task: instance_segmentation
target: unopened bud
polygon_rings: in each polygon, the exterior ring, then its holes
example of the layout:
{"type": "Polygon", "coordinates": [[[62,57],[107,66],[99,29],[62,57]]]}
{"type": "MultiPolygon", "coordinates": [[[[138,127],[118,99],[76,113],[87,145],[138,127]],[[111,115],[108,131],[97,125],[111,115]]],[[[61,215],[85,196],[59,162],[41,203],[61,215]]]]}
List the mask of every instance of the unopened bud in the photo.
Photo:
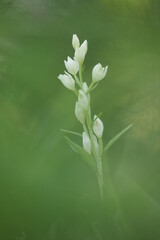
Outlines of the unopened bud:
{"type": "Polygon", "coordinates": [[[81,90],[79,90],[79,92],[78,101],[82,108],[86,111],[88,110],[89,106],[89,102],[87,97],[83,91],[81,90]]]}
{"type": "Polygon", "coordinates": [[[106,75],[108,67],[109,66],[107,66],[103,68],[101,64],[100,63],[96,65],[95,65],[92,71],[92,80],[94,83],[98,82],[103,79],[106,75]]]}
{"type": "Polygon", "coordinates": [[[75,82],[71,75],[67,73],[65,74],[60,74],[58,77],[58,78],[62,83],[65,87],[73,91],[75,90],[75,82]]]}
{"type": "Polygon", "coordinates": [[[73,34],[72,41],[72,45],[75,50],[78,48],[79,48],[80,44],[80,43],[79,39],[76,34],[73,34]]]}
{"type": "Polygon", "coordinates": [[[101,139],[99,138],[102,138],[102,136],[104,128],[102,121],[101,122],[100,118],[97,118],[96,114],[94,117],[93,130],[95,134],[97,137],[97,138],[101,139]]]}
{"type": "Polygon", "coordinates": [[[69,57],[68,56],[67,61],[64,61],[66,68],[70,74],[71,73],[72,75],[76,75],[79,70],[79,63],[78,62],[74,60],[69,57]]]}
{"type": "Polygon", "coordinates": [[[100,153],[99,149],[100,151],[98,142],[97,139],[97,138],[94,134],[93,136],[93,141],[96,152],[96,153],[99,157],[99,151],[100,153]]]}
{"type": "Polygon", "coordinates": [[[82,65],[85,58],[86,53],[87,53],[88,48],[88,44],[86,39],[81,45],[80,47],[76,48],[75,53],[74,59],[78,62],[79,62],[80,65],[82,65]]]}
{"type": "Polygon", "coordinates": [[[78,103],[80,102],[76,102],[75,110],[75,114],[77,118],[81,123],[82,124],[86,123],[85,122],[85,114],[84,110],[80,104],[78,103]]]}
{"type": "Polygon", "coordinates": [[[84,93],[86,93],[88,89],[88,86],[86,82],[84,82],[82,88],[84,93]]]}
{"type": "Polygon", "coordinates": [[[86,94],[88,101],[89,103],[90,101],[90,95],[91,94],[87,93],[88,89],[88,86],[86,82],[84,82],[82,88],[83,92],[86,94]]]}
{"type": "Polygon", "coordinates": [[[89,137],[87,133],[85,132],[83,132],[82,137],[83,143],[83,147],[90,155],[91,153],[91,142],[89,137]]]}

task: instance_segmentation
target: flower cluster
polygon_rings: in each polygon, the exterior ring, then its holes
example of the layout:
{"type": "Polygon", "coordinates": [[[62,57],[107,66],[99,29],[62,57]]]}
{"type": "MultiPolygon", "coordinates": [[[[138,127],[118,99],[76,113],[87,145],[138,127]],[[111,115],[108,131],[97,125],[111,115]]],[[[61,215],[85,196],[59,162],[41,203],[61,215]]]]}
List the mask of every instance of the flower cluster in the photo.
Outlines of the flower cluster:
{"type": "Polygon", "coordinates": [[[75,51],[73,59],[69,57],[64,62],[66,69],[65,74],[60,74],[58,77],[65,87],[75,92],[78,97],[75,106],[75,114],[77,118],[82,125],[84,130],[82,134],[82,140],[84,149],[90,154],[93,154],[94,157],[99,158],[102,150],[100,144],[102,137],[104,127],[102,122],[99,117],[95,115],[92,121],[91,118],[90,95],[90,93],[106,75],[108,66],[104,67],[99,63],[95,65],[92,71],[92,81],[89,87],[86,82],[83,82],[82,77],[83,65],[88,48],[88,43],[86,39],[80,46],[80,41],[76,34],[74,34],[72,40],[72,44],[75,51]]]}
{"type": "Polygon", "coordinates": [[[83,65],[86,55],[88,48],[88,43],[86,39],[81,45],[79,39],[75,33],[72,39],[72,45],[74,49],[74,55],[73,59],[69,57],[67,59],[64,63],[67,71],[64,72],[64,74],[59,74],[58,78],[66,88],[73,91],[77,95],[77,100],[75,106],[75,114],[78,120],[83,126],[82,141],[83,147],[89,154],[93,156],[96,161],[97,165],[97,170],[99,178],[99,185],[103,185],[102,174],[102,168],[101,157],[103,149],[103,145],[102,138],[104,127],[102,122],[98,116],[94,115],[92,119],[90,100],[91,102],[90,95],[91,92],[106,75],[108,66],[104,67],[99,63],[95,65],[92,71],[92,80],[89,86],[83,81],[82,76],[83,71],[84,67],[83,65]]]}
{"type": "Polygon", "coordinates": [[[127,131],[134,125],[131,124],[125,128],[110,140],[104,148],[102,139],[104,128],[103,123],[100,119],[100,115],[96,115],[92,116],[91,111],[91,99],[90,94],[92,90],[96,88],[101,80],[105,77],[107,72],[108,66],[104,67],[99,63],[94,66],[92,72],[92,79],[89,87],[82,77],[84,67],[84,62],[88,48],[88,43],[86,39],[81,45],[77,34],[74,34],[72,40],[72,45],[74,49],[74,55],[73,59],[69,57],[67,59],[64,63],[67,71],[57,77],[62,83],[65,87],[72,91],[76,94],[77,100],[75,106],[75,115],[79,122],[82,124],[83,130],[82,134],[66,130],[63,130],[64,132],[77,135],[82,137],[82,142],[83,148],[78,145],[68,138],[66,138],[71,147],[81,154],[86,156],[89,161],[89,165],[93,167],[96,172],[97,178],[102,199],[103,197],[103,179],[102,158],[102,154],[107,152],[116,141],[127,131]],[[85,155],[80,153],[85,153],[85,155]],[[91,161],[94,159],[96,161],[91,161]]]}

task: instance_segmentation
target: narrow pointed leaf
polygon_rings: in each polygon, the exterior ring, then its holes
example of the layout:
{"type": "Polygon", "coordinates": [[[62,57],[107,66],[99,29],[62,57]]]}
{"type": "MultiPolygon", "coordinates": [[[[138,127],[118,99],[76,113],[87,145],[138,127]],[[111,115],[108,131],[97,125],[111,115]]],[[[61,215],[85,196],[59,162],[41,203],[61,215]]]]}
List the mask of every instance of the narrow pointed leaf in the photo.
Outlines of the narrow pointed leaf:
{"type": "Polygon", "coordinates": [[[62,129],[60,129],[62,132],[74,135],[81,137],[83,136],[79,133],[73,131],[62,129]]]}
{"type": "Polygon", "coordinates": [[[94,170],[95,173],[96,170],[96,165],[95,161],[91,155],[86,152],[83,148],[74,142],[69,138],[65,136],[65,138],[67,142],[73,150],[81,156],[83,161],[88,165],[94,170]]]}
{"type": "Polygon", "coordinates": [[[131,124],[128,126],[119,133],[108,142],[104,149],[104,152],[107,152],[116,141],[126,132],[134,125],[132,124],[131,124]]]}

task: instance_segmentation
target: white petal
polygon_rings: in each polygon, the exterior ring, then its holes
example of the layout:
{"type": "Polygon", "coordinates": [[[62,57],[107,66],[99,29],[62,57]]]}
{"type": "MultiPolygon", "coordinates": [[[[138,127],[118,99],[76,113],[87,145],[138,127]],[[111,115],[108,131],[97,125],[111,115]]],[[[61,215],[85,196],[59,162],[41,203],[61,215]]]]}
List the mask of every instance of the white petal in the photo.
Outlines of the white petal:
{"type": "Polygon", "coordinates": [[[86,123],[85,122],[85,113],[83,109],[77,101],[76,103],[75,110],[75,114],[77,118],[81,123],[82,124],[86,123]]]}
{"type": "Polygon", "coordinates": [[[80,43],[79,39],[76,34],[73,34],[72,41],[72,45],[75,50],[76,50],[76,47],[77,49],[80,45],[80,43]]]}
{"type": "Polygon", "coordinates": [[[91,153],[91,142],[89,137],[87,133],[85,132],[84,131],[82,135],[83,141],[83,147],[90,155],[91,153]]]}
{"type": "Polygon", "coordinates": [[[87,97],[83,91],[81,90],[79,90],[79,94],[78,99],[79,104],[81,105],[83,109],[87,111],[89,106],[88,98],[87,97]]]}
{"type": "Polygon", "coordinates": [[[86,93],[88,89],[88,86],[86,82],[84,82],[83,85],[83,92],[86,93]]]}
{"type": "Polygon", "coordinates": [[[73,75],[76,75],[79,70],[79,63],[76,61],[75,61],[69,57],[68,56],[67,61],[64,61],[66,69],[69,70],[67,71],[73,75]]]}
{"type": "Polygon", "coordinates": [[[94,117],[93,130],[95,134],[98,138],[102,138],[102,136],[104,128],[103,123],[100,119],[101,118],[97,118],[96,114],[94,117]]]}
{"type": "Polygon", "coordinates": [[[107,72],[108,67],[107,65],[104,69],[100,63],[96,64],[98,65],[95,65],[92,71],[92,81],[96,83],[97,82],[103,79],[105,76],[107,72]]]}
{"type": "Polygon", "coordinates": [[[62,83],[65,87],[73,91],[75,90],[75,82],[71,75],[69,74],[62,74],[64,75],[60,74],[58,77],[58,78],[62,83]]]}
{"type": "Polygon", "coordinates": [[[93,141],[96,152],[97,155],[99,155],[99,151],[100,153],[99,149],[100,151],[99,146],[97,139],[95,135],[93,135],[93,141]]]}
{"type": "Polygon", "coordinates": [[[74,59],[79,62],[80,65],[82,65],[84,61],[86,53],[87,53],[87,48],[88,48],[87,44],[87,40],[85,40],[79,48],[76,48],[75,53],[74,59]]]}

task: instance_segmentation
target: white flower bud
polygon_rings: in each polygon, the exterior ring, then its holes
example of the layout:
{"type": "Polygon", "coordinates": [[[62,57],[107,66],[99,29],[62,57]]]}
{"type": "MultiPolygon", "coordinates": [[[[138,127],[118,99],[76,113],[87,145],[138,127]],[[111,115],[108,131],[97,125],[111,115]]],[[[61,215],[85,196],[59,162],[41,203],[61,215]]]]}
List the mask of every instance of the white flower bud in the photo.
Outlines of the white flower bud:
{"type": "Polygon", "coordinates": [[[79,70],[79,63],[76,61],[75,61],[69,57],[68,56],[67,61],[64,61],[66,68],[70,74],[71,73],[72,75],[76,75],[79,70]]]}
{"type": "Polygon", "coordinates": [[[87,133],[85,132],[84,131],[82,135],[83,141],[83,147],[90,155],[91,153],[91,142],[89,137],[87,133]]]}
{"type": "Polygon", "coordinates": [[[88,99],[84,92],[81,90],[79,90],[79,92],[78,101],[81,107],[86,111],[88,110],[89,104],[88,99]]]}
{"type": "Polygon", "coordinates": [[[80,45],[80,43],[79,39],[76,34],[73,34],[72,41],[72,45],[75,50],[76,50],[76,47],[77,49],[80,45]]]}
{"type": "Polygon", "coordinates": [[[94,117],[93,130],[95,134],[97,137],[97,138],[101,139],[99,138],[102,138],[102,136],[104,128],[102,121],[98,118],[97,118],[96,114],[94,117]]]}
{"type": "MultiPolygon", "coordinates": [[[[86,94],[88,90],[88,86],[86,82],[84,82],[82,88],[83,92],[86,94]]],[[[88,102],[90,102],[90,94],[89,93],[85,96],[87,96],[88,102]]]]}
{"type": "Polygon", "coordinates": [[[96,65],[95,65],[92,71],[92,81],[95,83],[103,79],[105,76],[107,72],[108,66],[107,66],[103,68],[101,64],[100,63],[96,65]]]}
{"type": "Polygon", "coordinates": [[[97,155],[99,155],[100,149],[99,150],[99,145],[97,139],[95,135],[93,135],[93,141],[96,152],[97,155]]]}
{"type": "Polygon", "coordinates": [[[86,82],[84,82],[82,88],[84,93],[86,93],[88,89],[88,86],[86,82]]]}
{"type": "Polygon", "coordinates": [[[88,43],[86,39],[81,45],[80,48],[81,48],[83,53],[86,55],[88,48],[88,43]]]}
{"type": "Polygon", "coordinates": [[[85,122],[85,114],[84,110],[78,102],[76,102],[75,109],[75,114],[77,118],[80,122],[82,124],[86,123],[85,122]]]}
{"type": "Polygon", "coordinates": [[[86,39],[81,45],[80,47],[76,48],[75,53],[74,59],[78,62],[79,62],[80,65],[82,65],[85,58],[86,52],[87,54],[88,44],[86,39]]]}
{"type": "Polygon", "coordinates": [[[73,91],[75,90],[75,82],[71,75],[67,73],[65,74],[60,74],[58,77],[58,79],[62,82],[65,87],[73,91]]]}

